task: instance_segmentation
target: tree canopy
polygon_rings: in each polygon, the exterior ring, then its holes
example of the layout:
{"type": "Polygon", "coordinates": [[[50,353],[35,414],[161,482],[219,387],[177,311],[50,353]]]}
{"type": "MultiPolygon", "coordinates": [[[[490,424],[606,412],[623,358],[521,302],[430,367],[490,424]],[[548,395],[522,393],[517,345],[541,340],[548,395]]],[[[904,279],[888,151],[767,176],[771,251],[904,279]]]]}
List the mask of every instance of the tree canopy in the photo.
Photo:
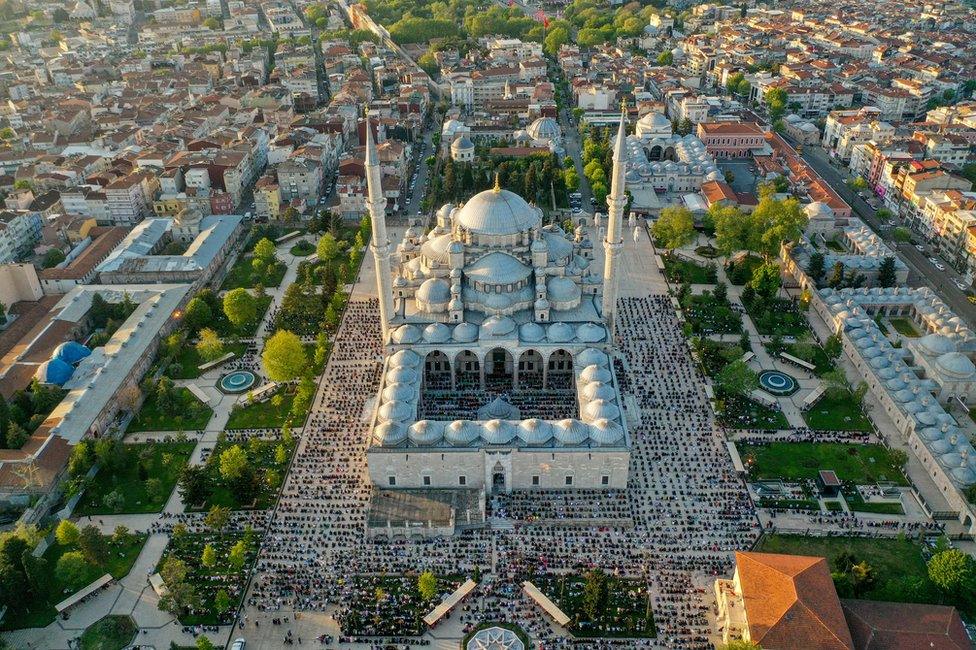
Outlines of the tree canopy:
{"type": "Polygon", "coordinates": [[[286,330],[279,330],[267,340],[262,355],[262,365],[267,375],[272,381],[281,382],[290,381],[299,377],[307,370],[307,358],[301,341],[297,335],[286,330]]]}

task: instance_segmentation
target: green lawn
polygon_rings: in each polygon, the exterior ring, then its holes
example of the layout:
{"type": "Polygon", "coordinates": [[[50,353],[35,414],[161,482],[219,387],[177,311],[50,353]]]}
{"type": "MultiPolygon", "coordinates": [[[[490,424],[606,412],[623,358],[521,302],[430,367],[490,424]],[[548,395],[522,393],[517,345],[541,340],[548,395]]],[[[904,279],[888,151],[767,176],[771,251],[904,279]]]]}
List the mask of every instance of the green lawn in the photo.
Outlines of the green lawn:
{"type": "Polygon", "coordinates": [[[316,251],[316,246],[306,240],[302,239],[293,246],[290,250],[291,254],[296,257],[305,257],[310,255],[316,251]]]}
{"type": "Polygon", "coordinates": [[[839,443],[775,442],[766,445],[739,445],[739,454],[750,469],[752,480],[781,479],[791,481],[806,479],[815,479],[819,470],[833,470],[842,481],[849,481],[859,485],[871,484],[886,481],[901,485],[909,484],[891,450],[877,444],[852,445],[839,443]]]}
{"type": "Polygon", "coordinates": [[[355,575],[349,585],[349,592],[345,595],[335,616],[342,634],[353,636],[421,636],[428,628],[422,619],[442,597],[454,591],[462,583],[460,578],[436,576],[436,596],[429,601],[425,601],[418,590],[418,575],[355,575]],[[381,590],[386,596],[377,602],[377,590],[381,590]]]}
{"type": "Polygon", "coordinates": [[[743,397],[724,395],[718,398],[721,402],[717,416],[721,424],[727,428],[734,429],[746,429],[753,428],[767,430],[781,430],[790,428],[788,421],[783,413],[772,409],[743,397]]]}
{"type": "Polygon", "coordinates": [[[742,320],[738,313],[732,310],[728,302],[718,300],[710,295],[688,295],[682,305],[684,315],[694,334],[739,334],[742,330],[742,320]]]}
{"type": "Polygon", "coordinates": [[[159,564],[160,568],[168,557],[175,556],[184,562],[188,569],[188,577],[186,581],[193,589],[202,605],[202,610],[179,617],[180,623],[184,625],[211,625],[225,623],[239,605],[246,580],[248,568],[254,561],[258,539],[251,540],[243,569],[238,570],[231,566],[228,560],[230,550],[236,543],[244,538],[244,534],[239,532],[226,532],[222,534],[207,532],[203,533],[190,533],[171,539],[159,564]],[[228,614],[222,614],[215,609],[216,593],[223,588],[230,597],[231,605],[228,614]],[[204,547],[210,542],[216,553],[216,565],[210,568],[203,566],[201,559],[204,547]]]}
{"type": "Polygon", "coordinates": [[[75,514],[79,516],[109,514],[151,513],[161,511],[178,480],[180,472],[187,463],[195,446],[194,442],[175,443],[125,444],[126,461],[119,472],[113,474],[105,468],[100,468],[78,503],[75,514]],[[124,505],[118,512],[109,508],[104,504],[105,496],[114,491],[120,492],[124,499],[124,505]],[[158,494],[150,497],[147,487],[147,479],[156,478],[162,483],[158,494]],[[147,456],[140,471],[140,456],[143,451],[147,456]]]}
{"type": "Polygon", "coordinates": [[[912,321],[906,318],[891,318],[889,321],[893,328],[900,334],[907,337],[916,338],[920,336],[920,333],[917,329],[912,321]]]}
{"type": "Polygon", "coordinates": [[[556,576],[544,576],[535,579],[534,584],[555,603],[572,619],[568,626],[575,637],[606,638],[656,638],[656,630],[653,614],[648,607],[647,587],[642,581],[624,579],[608,574],[608,601],[595,621],[590,621],[584,609],[584,589],[586,581],[582,575],[556,576]]]}
{"type": "Polygon", "coordinates": [[[138,630],[133,619],[129,616],[123,615],[110,615],[103,618],[86,628],[81,637],[81,650],[121,650],[130,645],[138,630]]]}
{"type": "Polygon", "coordinates": [[[275,406],[273,402],[274,397],[266,401],[243,406],[234,406],[227,423],[224,428],[230,430],[252,428],[280,428],[287,421],[294,396],[292,393],[281,393],[283,399],[280,406],[275,406]]]}
{"type": "Polygon", "coordinates": [[[843,253],[847,252],[845,248],[839,243],[832,239],[826,241],[826,245],[829,250],[836,252],[843,253]]]}
{"type": "Polygon", "coordinates": [[[212,415],[212,409],[201,402],[185,387],[176,387],[175,391],[177,404],[176,408],[165,410],[160,409],[154,392],[147,396],[138,414],[129,424],[126,432],[156,431],[201,430],[205,428],[212,415]]]}
{"type": "Polygon", "coordinates": [[[778,357],[780,351],[784,351],[788,354],[804,360],[815,365],[814,375],[821,376],[835,369],[833,361],[827,355],[821,347],[815,344],[807,346],[799,346],[795,343],[790,343],[777,347],[770,342],[764,344],[768,352],[772,355],[778,357]]]}
{"type": "Polygon", "coordinates": [[[776,298],[766,301],[757,298],[744,305],[746,312],[753,322],[759,334],[798,337],[809,333],[810,329],[804,314],[799,311],[794,303],[789,300],[781,298],[776,298]]]}
{"type": "Polygon", "coordinates": [[[665,274],[668,281],[677,284],[685,283],[696,284],[715,284],[717,280],[717,272],[714,264],[703,266],[687,260],[682,259],[674,255],[667,254],[662,257],[665,267],[665,274]]]}
{"type": "MultiPolygon", "coordinates": [[[[200,356],[193,344],[187,343],[183,348],[179,356],[166,369],[165,374],[171,378],[176,379],[193,379],[198,378],[201,374],[199,366],[206,362],[200,356]]],[[[225,348],[226,352],[232,352],[238,357],[244,353],[246,346],[242,343],[225,344],[225,348]]]]}
{"type": "Polygon", "coordinates": [[[276,263],[272,268],[259,275],[254,271],[252,264],[253,257],[249,254],[241,256],[230,270],[221,285],[220,290],[228,290],[236,288],[252,288],[261,283],[265,287],[277,287],[282,281],[286,272],[286,265],[281,262],[276,263]]]}
{"type": "Polygon", "coordinates": [[[808,410],[803,413],[804,418],[810,428],[815,430],[836,431],[871,431],[872,429],[870,421],[861,408],[854,400],[853,395],[848,392],[847,396],[835,397],[826,394],[808,410]]]}
{"type": "Polygon", "coordinates": [[[694,343],[695,348],[706,374],[714,378],[727,365],[744,354],[738,343],[722,342],[704,338],[697,338],[694,343]],[[729,358],[739,352],[739,356],[735,358],[729,358]]]}
{"type": "MultiPolygon", "coordinates": [[[[78,590],[65,590],[55,575],[55,569],[58,559],[72,548],[62,546],[55,542],[44,553],[46,577],[43,581],[48,588],[42,597],[29,599],[24,609],[9,609],[0,625],[0,629],[5,630],[44,627],[55,621],[57,614],[54,606],[78,590]]],[[[87,571],[79,582],[84,587],[109,572],[117,580],[128,574],[139,554],[147,538],[146,534],[132,534],[129,542],[121,546],[116,546],[109,540],[110,553],[104,566],[89,565],[87,571]]]]}
{"type": "Polygon", "coordinates": [[[294,440],[286,449],[286,460],[280,464],[275,461],[275,452],[279,444],[284,444],[279,439],[269,440],[253,439],[247,443],[239,443],[245,451],[250,465],[263,474],[259,490],[254,503],[242,503],[238,496],[220,475],[219,460],[221,454],[236,443],[224,441],[217,444],[205,465],[211,488],[211,495],[202,508],[190,507],[189,510],[206,510],[215,505],[225,506],[232,509],[240,509],[247,508],[264,509],[271,506],[282,483],[286,466],[295,446],[294,440]]]}

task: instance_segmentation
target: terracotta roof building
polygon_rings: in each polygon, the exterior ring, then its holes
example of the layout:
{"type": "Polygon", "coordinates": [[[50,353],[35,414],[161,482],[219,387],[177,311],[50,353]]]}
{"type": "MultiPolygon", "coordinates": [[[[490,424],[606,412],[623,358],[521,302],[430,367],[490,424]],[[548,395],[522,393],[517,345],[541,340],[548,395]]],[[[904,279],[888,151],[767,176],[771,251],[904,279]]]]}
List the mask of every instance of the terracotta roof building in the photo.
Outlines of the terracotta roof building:
{"type": "Polygon", "coordinates": [[[972,646],[963,623],[956,609],[952,607],[918,604],[878,602],[859,600],[844,600],[841,604],[857,650],[913,650],[919,648],[934,650],[969,650],[972,646]]]}

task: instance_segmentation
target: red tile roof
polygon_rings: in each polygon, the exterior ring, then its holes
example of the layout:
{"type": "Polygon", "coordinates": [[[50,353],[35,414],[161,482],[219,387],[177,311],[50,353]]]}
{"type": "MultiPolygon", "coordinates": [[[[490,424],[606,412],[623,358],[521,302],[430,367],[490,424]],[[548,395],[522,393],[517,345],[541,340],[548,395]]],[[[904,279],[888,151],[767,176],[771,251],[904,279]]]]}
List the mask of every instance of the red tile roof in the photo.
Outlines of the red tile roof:
{"type": "Polygon", "coordinates": [[[921,648],[932,650],[968,650],[972,647],[963,623],[956,609],[952,607],[918,604],[880,602],[857,600],[845,600],[841,603],[857,650],[915,650],[921,648]]]}

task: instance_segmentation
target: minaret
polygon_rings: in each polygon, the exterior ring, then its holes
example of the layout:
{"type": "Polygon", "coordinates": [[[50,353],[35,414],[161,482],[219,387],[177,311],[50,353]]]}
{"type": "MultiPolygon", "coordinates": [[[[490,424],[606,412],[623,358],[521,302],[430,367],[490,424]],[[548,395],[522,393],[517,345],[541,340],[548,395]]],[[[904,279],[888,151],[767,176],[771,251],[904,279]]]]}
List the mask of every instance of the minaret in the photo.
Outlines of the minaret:
{"type": "Polygon", "coordinates": [[[605,256],[602,309],[604,317],[612,337],[614,333],[617,296],[617,259],[623,246],[622,226],[627,198],[625,192],[626,183],[625,179],[627,158],[626,145],[627,110],[624,102],[622,109],[618,132],[614,150],[611,192],[607,198],[608,210],[608,218],[606,234],[604,241],[605,256]]]}
{"type": "Polygon", "coordinates": [[[367,194],[366,205],[370,215],[372,234],[370,246],[374,259],[383,341],[387,341],[390,320],[393,315],[390,256],[390,246],[387,235],[385,219],[386,200],[383,195],[380,166],[367,111],[365,124],[366,132],[365,172],[367,184],[367,194]]]}

